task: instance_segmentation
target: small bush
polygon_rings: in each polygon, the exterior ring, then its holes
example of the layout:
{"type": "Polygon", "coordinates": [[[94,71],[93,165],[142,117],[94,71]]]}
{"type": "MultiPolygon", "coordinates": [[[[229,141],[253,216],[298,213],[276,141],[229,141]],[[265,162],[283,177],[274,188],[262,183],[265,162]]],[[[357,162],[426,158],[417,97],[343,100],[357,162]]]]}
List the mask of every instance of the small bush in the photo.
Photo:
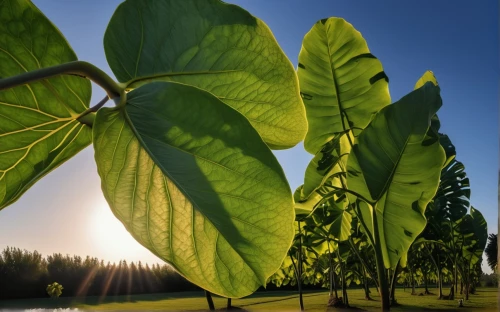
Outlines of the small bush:
{"type": "Polygon", "coordinates": [[[55,282],[53,283],[48,285],[46,289],[46,290],[48,294],[51,298],[57,298],[62,294],[62,290],[64,289],[60,283],[55,282]]]}

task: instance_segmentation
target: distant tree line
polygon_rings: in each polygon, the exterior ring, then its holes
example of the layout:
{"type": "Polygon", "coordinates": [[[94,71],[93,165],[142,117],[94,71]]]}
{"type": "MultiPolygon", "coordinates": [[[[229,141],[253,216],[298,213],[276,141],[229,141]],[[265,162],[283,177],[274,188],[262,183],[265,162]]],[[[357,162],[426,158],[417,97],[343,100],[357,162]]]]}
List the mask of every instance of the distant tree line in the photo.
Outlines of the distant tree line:
{"type": "Polygon", "coordinates": [[[48,284],[55,282],[62,284],[64,289],[61,297],[76,296],[109,296],[148,293],[188,291],[199,290],[197,286],[193,285],[181,276],[170,266],[166,264],[143,265],[140,261],[136,263],[123,260],[117,264],[103,261],[97,258],[63,255],[58,253],[44,257],[36,251],[32,252],[11,247],[6,247],[0,255],[0,299],[19,299],[24,298],[47,297],[46,288],[48,284]]]}
{"type": "MultiPolygon", "coordinates": [[[[0,253],[0,299],[15,299],[49,297],[46,290],[48,284],[56,282],[64,287],[61,297],[86,296],[108,296],[151,293],[192,291],[201,289],[188,281],[180,275],[170,266],[166,264],[143,265],[140,261],[136,263],[122,260],[117,263],[106,262],[97,258],[63,255],[58,253],[44,257],[36,251],[32,252],[11,247],[7,247],[0,253]]],[[[278,287],[270,282],[265,290],[262,286],[258,291],[287,290],[297,290],[294,283],[278,287]]],[[[316,290],[321,289],[321,284],[308,284],[304,289],[316,290]]]]}

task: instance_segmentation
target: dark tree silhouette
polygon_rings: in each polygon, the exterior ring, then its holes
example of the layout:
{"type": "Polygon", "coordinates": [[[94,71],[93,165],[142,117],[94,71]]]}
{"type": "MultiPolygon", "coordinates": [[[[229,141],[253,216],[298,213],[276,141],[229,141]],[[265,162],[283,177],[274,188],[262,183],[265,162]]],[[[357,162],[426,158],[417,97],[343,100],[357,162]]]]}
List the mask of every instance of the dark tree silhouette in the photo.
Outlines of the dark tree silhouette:
{"type": "Polygon", "coordinates": [[[493,271],[497,273],[498,255],[498,254],[497,234],[489,234],[488,239],[488,243],[485,249],[485,252],[488,264],[493,271]]]}
{"type": "Polygon", "coordinates": [[[44,257],[36,251],[32,252],[16,248],[8,247],[0,253],[0,299],[16,299],[42,297],[47,297],[46,289],[47,285],[56,282],[64,286],[63,296],[98,296],[102,299],[107,296],[165,292],[170,292],[199,290],[199,288],[186,280],[167,264],[154,264],[151,269],[148,264],[128,262],[122,260],[117,264],[106,263],[98,258],[63,255],[58,253],[44,257]]]}

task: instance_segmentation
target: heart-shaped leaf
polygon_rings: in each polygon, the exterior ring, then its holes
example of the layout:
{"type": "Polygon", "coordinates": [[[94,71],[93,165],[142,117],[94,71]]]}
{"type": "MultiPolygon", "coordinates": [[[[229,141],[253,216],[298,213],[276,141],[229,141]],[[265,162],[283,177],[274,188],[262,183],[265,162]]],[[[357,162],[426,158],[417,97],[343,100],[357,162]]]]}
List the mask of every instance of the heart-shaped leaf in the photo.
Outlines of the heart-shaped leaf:
{"type": "Polygon", "coordinates": [[[99,110],[94,125],[95,156],[105,196],[112,210],[138,242],[172,265],[190,281],[211,292],[228,297],[240,297],[248,295],[261,285],[265,285],[267,278],[279,268],[290,246],[294,233],[294,213],[291,192],[282,169],[271,151],[245,117],[207,92],[194,87],[172,82],[153,82],[129,92],[124,108],[99,110]]]}
{"type": "MultiPolygon", "coordinates": [[[[38,180],[91,143],[91,129],[76,119],[88,108],[91,96],[91,85],[87,79],[69,76],[59,76],[0,91],[0,210],[15,201],[38,180]]],[[[59,30],[28,0],[0,1],[0,79],[18,75],[35,70],[77,60],[77,57],[59,30]]]]}
{"type": "Polygon", "coordinates": [[[304,107],[300,98],[297,78],[292,65],[279,46],[268,27],[260,20],[239,7],[216,0],[162,0],[127,0],[117,8],[108,26],[104,39],[104,45],[108,63],[119,81],[125,83],[130,90],[151,81],[174,81],[195,86],[210,92],[245,116],[257,130],[264,140],[271,148],[280,149],[292,147],[304,139],[307,128],[304,107]]]}

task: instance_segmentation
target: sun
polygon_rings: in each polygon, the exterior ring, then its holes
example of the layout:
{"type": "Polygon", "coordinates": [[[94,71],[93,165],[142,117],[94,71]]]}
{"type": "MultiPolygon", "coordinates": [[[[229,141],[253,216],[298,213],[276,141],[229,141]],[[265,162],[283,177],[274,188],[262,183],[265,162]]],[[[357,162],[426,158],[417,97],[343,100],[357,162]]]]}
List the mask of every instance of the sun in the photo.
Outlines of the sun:
{"type": "Polygon", "coordinates": [[[92,219],[89,225],[89,229],[91,233],[92,244],[95,248],[97,253],[105,260],[110,261],[114,261],[125,260],[129,261],[133,260],[136,261],[146,254],[150,254],[150,252],[138,243],[125,228],[123,224],[115,217],[106,202],[104,200],[94,207],[94,211],[92,219]]]}

